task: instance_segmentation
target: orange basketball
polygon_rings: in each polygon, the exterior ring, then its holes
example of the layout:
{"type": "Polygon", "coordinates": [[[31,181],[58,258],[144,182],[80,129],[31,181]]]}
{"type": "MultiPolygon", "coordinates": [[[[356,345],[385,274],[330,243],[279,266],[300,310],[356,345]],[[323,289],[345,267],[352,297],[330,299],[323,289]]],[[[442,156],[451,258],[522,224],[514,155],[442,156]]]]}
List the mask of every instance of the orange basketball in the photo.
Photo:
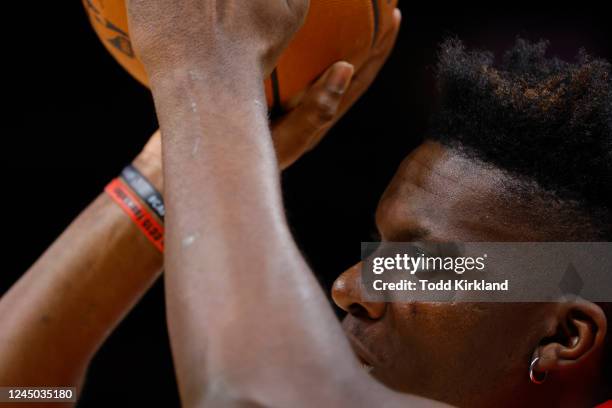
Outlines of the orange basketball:
{"type": "MultiPolygon", "coordinates": [[[[311,0],[309,12],[304,25],[281,57],[274,73],[266,82],[266,92],[269,106],[285,108],[291,105],[311,83],[333,63],[342,60],[350,62],[358,69],[367,57],[369,50],[380,33],[391,23],[392,12],[398,0],[311,0]]],[[[147,79],[143,66],[136,56],[130,42],[125,4],[125,0],[83,0],[85,6],[94,29],[108,50],[126,70],[143,84],[147,85],[147,79]]]]}

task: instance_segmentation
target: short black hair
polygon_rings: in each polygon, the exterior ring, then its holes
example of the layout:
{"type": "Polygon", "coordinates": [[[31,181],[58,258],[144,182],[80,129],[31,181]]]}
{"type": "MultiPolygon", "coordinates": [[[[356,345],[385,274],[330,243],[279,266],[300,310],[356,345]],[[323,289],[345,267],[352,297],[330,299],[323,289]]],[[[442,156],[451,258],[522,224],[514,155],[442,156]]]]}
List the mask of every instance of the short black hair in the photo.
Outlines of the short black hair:
{"type": "Polygon", "coordinates": [[[580,50],[574,63],[547,57],[548,42],[544,40],[533,43],[518,37],[514,46],[505,53],[499,64],[495,64],[495,56],[489,51],[469,51],[460,40],[454,38],[445,41],[440,48],[436,73],[439,97],[439,106],[433,120],[429,138],[456,149],[537,185],[563,202],[569,203],[591,222],[596,233],[592,240],[612,240],[612,89],[611,66],[609,62],[589,56],[584,50],[580,50]]]}
{"type": "MultiPolygon", "coordinates": [[[[587,220],[590,240],[612,241],[612,87],[611,64],[604,60],[591,57],[581,49],[573,63],[547,57],[548,41],[542,40],[534,43],[518,38],[496,66],[493,53],[486,51],[468,51],[460,40],[453,38],[441,44],[436,72],[439,97],[438,113],[434,116],[429,138],[526,181],[533,194],[546,193],[546,197],[554,199],[581,215],[564,218],[577,223],[587,220]]],[[[612,336],[608,334],[605,378],[612,384],[612,336]]],[[[602,303],[608,319],[612,320],[612,303],[602,303]]]]}

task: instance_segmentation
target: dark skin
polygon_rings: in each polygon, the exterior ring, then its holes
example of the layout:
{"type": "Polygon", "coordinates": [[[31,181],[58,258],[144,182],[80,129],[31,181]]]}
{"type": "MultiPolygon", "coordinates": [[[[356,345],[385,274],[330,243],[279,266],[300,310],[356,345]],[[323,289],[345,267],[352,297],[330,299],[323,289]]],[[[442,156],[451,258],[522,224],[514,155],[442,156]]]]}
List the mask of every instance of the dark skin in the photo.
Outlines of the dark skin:
{"type": "MultiPolygon", "coordinates": [[[[432,406],[437,399],[463,406],[513,405],[519,395],[521,405],[587,406],[594,402],[606,329],[606,317],[598,306],[587,302],[511,305],[361,304],[354,274],[342,277],[335,287],[335,300],[352,313],[345,324],[354,347],[389,389],[363,375],[312,274],[292,239],[284,215],[265,116],[261,81],[302,19],[308,2],[302,0],[278,1],[191,0],[178,6],[174,0],[131,0],[128,7],[136,45],[149,74],[164,138],[164,166],[168,206],[166,280],[169,331],[182,402],[187,406],[379,406],[432,406]],[[538,388],[527,381],[527,365],[534,356],[542,357],[534,370],[551,372],[551,380],[538,388]],[[176,30],[177,21],[188,21],[189,30],[176,30]],[[194,155],[193,145],[206,145],[194,155]],[[428,397],[429,402],[415,397],[416,393],[428,397]],[[263,318],[252,319],[253,309],[263,318]],[[416,320],[422,327],[410,329],[416,320]]],[[[426,143],[406,161],[383,198],[377,218],[382,235],[386,240],[533,241],[558,239],[557,230],[535,222],[544,209],[508,200],[513,180],[497,170],[460,157],[434,144],[426,143]]]]}
{"type": "MultiPolygon", "coordinates": [[[[601,308],[591,302],[502,304],[486,303],[370,303],[362,301],[359,266],[355,265],[337,279],[333,288],[334,302],[349,313],[342,324],[363,362],[373,367],[371,374],[393,389],[423,395],[455,405],[468,407],[513,406],[520,400],[521,406],[592,407],[601,388],[602,355],[606,330],[606,318],[601,308]],[[542,358],[536,368],[538,372],[550,371],[545,385],[533,385],[528,378],[529,362],[538,355],[542,358]]],[[[463,156],[434,142],[425,142],[404,161],[380,201],[375,219],[383,242],[417,240],[437,242],[466,241],[570,241],[573,235],[559,235],[574,229],[555,223],[555,210],[534,206],[529,208],[517,200],[510,200],[508,189],[518,181],[498,170],[463,156]]],[[[514,279],[521,278],[520,271],[514,279]]]]}
{"type": "MultiPolygon", "coordinates": [[[[66,230],[9,291],[0,296],[0,386],[75,386],[79,389],[84,381],[88,365],[100,346],[117,325],[161,274],[163,257],[119,207],[103,192],[66,230]]],[[[353,82],[353,67],[345,62],[338,62],[328,69],[307,91],[297,106],[272,125],[272,136],[280,170],[285,169],[318,144],[330,128],[368,88],[385,61],[393,45],[391,40],[372,50],[371,56],[356,74],[353,82]],[[345,93],[341,94],[329,90],[333,83],[339,81],[349,84],[345,93]]],[[[161,135],[158,131],[132,163],[163,193],[163,181],[161,163],[161,135]]]]}
{"type": "MultiPolygon", "coordinates": [[[[277,159],[263,106],[261,82],[304,15],[306,2],[257,0],[248,3],[233,1],[188,1],[178,4],[170,0],[130,1],[132,27],[137,27],[137,44],[152,77],[153,90],[165,135],[164,158],[169,207],[168,294],[170,334],[184,406],[379,406],[433,406],[435,402],[396,393],[363,374],[311,273],[294,245],[283,217],[278,188],[277,159]],[[264,319],[252,319],[252,311],[257,309],[264,319]],[[160,38],[170,42],[159,47],[160,38]]],[[[584,301],[562,304],[519,305],[367,304],[360,302],[353,270],[338,280],[333,297],[352,313],[344,325],[363,360],[374,366],[373,374],[393,389],[466,406],[491,406],[520,400],[521,405],[590,406],[597,391],[606,321],[600,307],[584,301]],[[526,365],[535,354],[542,358],[536,369],[554,374],[545,386],[536,387],[526,382],[526,365]]],[[[377,219],[383,238],[390,240],[559,240],[558,232],[573,229],[539,222],[531,207],[508,201],[505,186],[514,182],[500,172],[461,157],[430,142],[417,150],[400,170],[383,199],[377,219]]],[[[83,332],[71,337],[62,348],[68,355],[86,340],[70,370],[62,370],[64,361],[58,357],[48,365],[47,375],[78,380],[97,345],[154,277],[158,257],[143,265],[128,265],[131,272],[144,271],[137,279],[116,279],[125,292],[108,291],[96,282],[108,277],[100,272],[118,269],[112,261],[99,269],[82,267],[89,259],[71,258],[68,244],[92,229],[96,214],[109,212],[110,222],[99,227],[105,233],[112,220],[124,224],[127,232],[119,235],[130,241],[135,233],[102,199],[31,271],[4,302],[6,315],[16,304],[31,323],[21,330],[15,317],[5,356],[13,362],[24,337],[36,340],[41,354],[49,340],[63,333],[57,327],[79,325],[83,332]],[[90,305],[93,288],[99,289],[99,311],[110,299],[112,310],[82,322],[79,306],[90,305]],[[68,302],[51,295],[44,282],[32,286],[35,277],[51,270],[60,289],[68,287],[68,302]],[[41,293],[54,301],[52,311],[61,323],[46,334],[48,318],[37,319],[46,303],[41,293]],[[76,287],[66,283],[85,268],[90,278],[76,287]],[[23,305],[27,297],[41,299],[41,308],[23,305]]],[[[24,378],[40,369],[33,357],[31,369],[21,371],[18,363],[7,365],[24,378]]],[[[304,146],[311,147],[325,131],[321,128],[304,146]]],[[[335,86],[336,101],[347,86],[335,86]]],[[[302,122],[312,130],[312,119],[302,122]]],[[[91,250],[96,259],[105,257],[91,250]]]]}
{"type": "MultiPolygon", "coordinates": [[[[185,407],[262,406],[276,407],[349,406],[372,407],[384,400],[386,406],[438,406],[435,402],[390,391],[363,373],[318,283],[299,252],[284,218],[276,160],[270,137],[262,81],[307,14],[307,0],[187,0],[131,0],[127,2],[133,42],[149,76],[163,137],[163,167],[167,208],[165,270],[168,327],[181,400],[185,407]],[[254,309],[265,319],[252,319],[254,309]]],[[[394,15],[395,33],[400,19],[398,11],[394,15]]]]}
{"type": "MultiPolygon", "coordinates": [[[[91,360],[103,342],[159,276],[163,266],[163,256],[145,237],[128,216],[103,192],[66,230],[9,291],[0,297],[0,386],[44,386],[67,385],[81,387],[91,360]]],[[[271,125],[271,133],[278,169],[284,170],[317,145],[332,127],[368,89],[392,50],[398,28],[397,24],[383,36],[371,50],[369,57],[357,71],[347,62],[336,62],[308,89],[295,107],[271,125]],[[340,84],[344,92],[336,91],[340,84]]],[[[157,131],[133,163],[156,187],[160,192],[164,192],[161,158],[161,135],[157,131]]],[[[29,404],[18,403],[22,408],[29,404]]]]}

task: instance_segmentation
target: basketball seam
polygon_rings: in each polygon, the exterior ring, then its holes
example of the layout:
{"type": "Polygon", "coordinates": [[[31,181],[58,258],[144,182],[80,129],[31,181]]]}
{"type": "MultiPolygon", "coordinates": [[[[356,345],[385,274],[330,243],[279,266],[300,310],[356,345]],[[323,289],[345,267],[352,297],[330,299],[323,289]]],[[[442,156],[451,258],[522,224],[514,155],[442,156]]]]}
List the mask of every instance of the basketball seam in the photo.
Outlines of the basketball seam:
{"type": "Polygon", "coordinates": [[[281,102],[280,91],[280,87],[278,73],[278,67],[273,70],[270,79],[271,79],[272,93],[272,99],[273,97],[272,106],[270,112],[271,116],[274,117],[281,114],[282,109],[281,102]]]}
{"type": "Polygon", "coordinates": [[[379,18],[380,14],[378,4],[378,0],[372,0],[372,5],[374,21],[374,29],[372,43],[372,47],[375,43],[378,35],[379,25],[379,18]]]}

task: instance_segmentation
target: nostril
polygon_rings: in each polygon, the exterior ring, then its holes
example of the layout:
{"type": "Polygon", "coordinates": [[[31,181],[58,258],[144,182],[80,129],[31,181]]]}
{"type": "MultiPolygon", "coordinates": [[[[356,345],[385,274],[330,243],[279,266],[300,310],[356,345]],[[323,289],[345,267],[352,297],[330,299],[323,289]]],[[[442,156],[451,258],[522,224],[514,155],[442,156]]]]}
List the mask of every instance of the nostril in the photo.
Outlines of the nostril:
{"type": "Polygon", "coordinates": [[[362,305],[357,303],[352,303],[348,308],[348,312],[355,317],[365,319],[370,319],[369,313],[368,312],[366,308],[362,305]]]}

